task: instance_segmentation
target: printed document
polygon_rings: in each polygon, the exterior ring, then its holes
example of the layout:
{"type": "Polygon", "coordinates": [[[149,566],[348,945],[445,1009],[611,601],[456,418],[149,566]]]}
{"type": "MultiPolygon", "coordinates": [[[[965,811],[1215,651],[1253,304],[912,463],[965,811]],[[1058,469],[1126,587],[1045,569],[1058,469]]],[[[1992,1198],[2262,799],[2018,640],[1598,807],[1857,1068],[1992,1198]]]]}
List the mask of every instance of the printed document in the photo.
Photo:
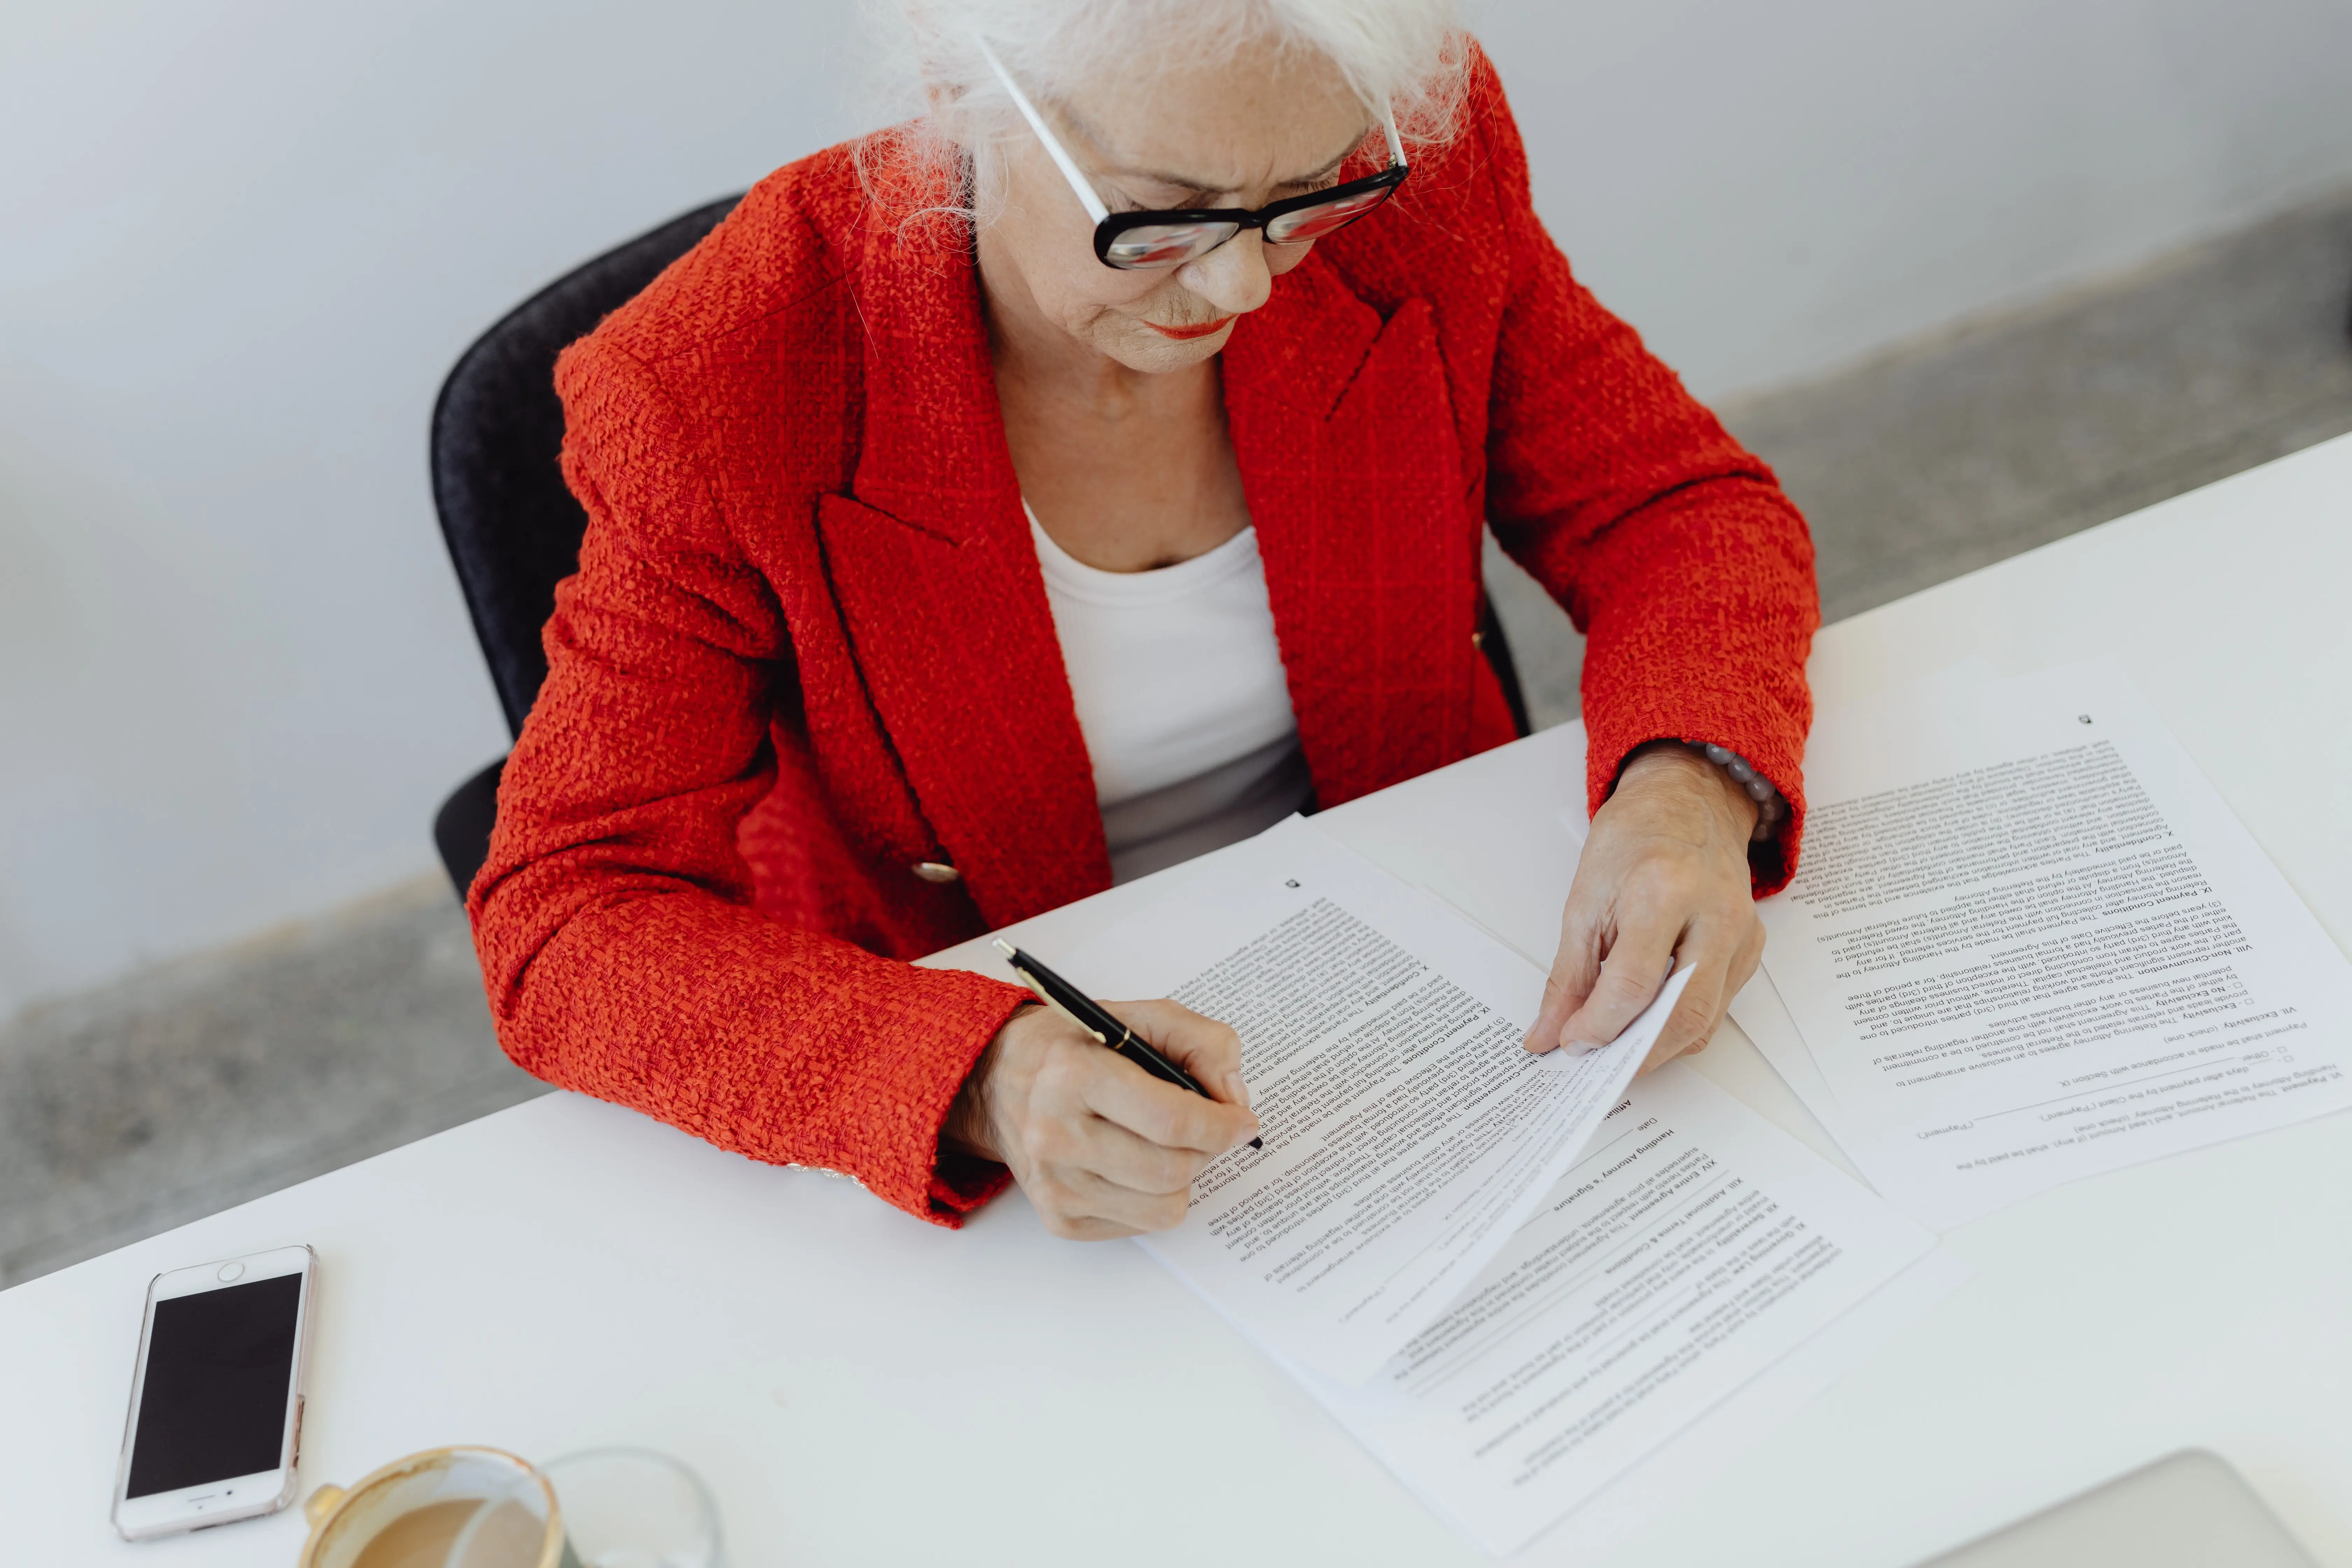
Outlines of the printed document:
{"type": "Polygon", "coordinates": [[[1682,1063],[1634,1083],[1580,1159],[1453,1306],[1361,1387],[1300,1373],[1302,1383],[1433,1509],[1495,1553],[1511,1552],[1564,1517],[1580,1553],[1599,1554],[1681,1493],[1817,1389],[1924,1311],[1966,1275],[1929,1234],[1682,1063]],[[1803,1346],[1832,1358],[1783,1381],[1761,1376],[1803,1346]]]}
{"type": "Polygon", "coordinates": [[[1528,1056],[1519,1044],[1539,1005],[1544,973],[1441,905],[1296,818],[1202,867],[1171,897],[1054,963],[1100,995],[1165,995],[1236,1028],[1265,1147],[1228,1152],[1197,1178],[1187,1221],[1144,1244],[1248,1333],[1291,1363],[1343,1383],[1368,1378],[1465,1289],[1573,1162],[1640,1066],[1682,986],[1678,976],[1616,1043],[1586,1056],[1528,1056]]]}
{"type": "MultiPolygon", "coordinates": [[[[2352,969],[2119,668],[2100,662],[2017,679],[1922,687],[1822,715],[1806,755],[1809,814],[1800,872],[1785,893],[1760,905],[1769,933],[1764,966],[1817,1071],[1781,1069],[1883,1194],[1928,1225],[1946,1229],[2063,1182],[2340,1109],[2352,1100],[2352,969]]],[[[1733,1009],[1778,1064],[1790,1064],[1792,1043],[1761,993],[1733,1009]]]]}
{"type": "Polygon", "coordinates": [[[1567,1516],[1580,1552],[1604,1552],[1758,1438],[1951,1289],[1966,1271],[1927,1232],[1685,1067],[1629,1082],[1681,987],[1674,982],[1622,1040],[1591,1057],[1527,1057],[1518,1043],[1540,997],[1543,973],[1425,891],[1406,886],[1297,819],[1204,862],[1161,903],[1055,963],[1108,995],[1169,994],[1237,1028],[1266,1148],[1230,1152],[1202,1174],[1185,1225],[1141,1243],[1297,1379],[1442,1517],[1493,1552],[1510,1552],[1567,1516]]]}

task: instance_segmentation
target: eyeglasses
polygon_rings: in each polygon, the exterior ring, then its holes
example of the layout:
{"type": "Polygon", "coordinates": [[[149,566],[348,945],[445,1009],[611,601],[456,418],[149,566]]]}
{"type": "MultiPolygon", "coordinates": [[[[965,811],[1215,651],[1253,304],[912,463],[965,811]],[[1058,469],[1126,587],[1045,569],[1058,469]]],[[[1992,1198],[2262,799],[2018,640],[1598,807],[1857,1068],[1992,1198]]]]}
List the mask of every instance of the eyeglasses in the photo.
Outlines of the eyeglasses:
{"type": "Polygon", "coordinates": [[[1110,214],[1081,171],[983,38],[974,38],[982,54],[1095,222],[1094,248],[1102,264],[1118,269],[1153,269],[1178,266],[1206,255],[1250,227],[1262,230],[1270,244],[1306,244],[1337,231],[1384,204],[1404,180],[1408,168],[1391,110],[1383,105],[1381,120],[1391,160],[1390,167],[1370,176],[1253,209],[1153,210],[1110,214]]]}

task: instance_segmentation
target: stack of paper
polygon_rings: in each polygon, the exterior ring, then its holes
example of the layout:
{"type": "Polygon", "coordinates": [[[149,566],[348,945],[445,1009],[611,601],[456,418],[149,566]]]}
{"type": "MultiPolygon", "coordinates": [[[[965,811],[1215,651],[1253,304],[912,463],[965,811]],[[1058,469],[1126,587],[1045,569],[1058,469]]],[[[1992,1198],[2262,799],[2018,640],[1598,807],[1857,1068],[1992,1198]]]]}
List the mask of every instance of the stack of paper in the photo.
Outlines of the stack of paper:
{"type": "Polygon", "coordinates": [[[1145,1245],[1307,1387],[1440,1513],[1492,1551],[1511,1552],[1562,1521],[1583,1552],[1601,1552],[1938,1300],[1963,1273],[1931,1235],[2063,1181],[2342,1108],[2352,1097],[2352,970],[2118,669],[2095,664],[2005,681],[1979,663],[1819,719],[1808,752],[1805,858],[1789,890],[1760,906],[1769,937],[1763,967],[1731,1013],[1885,1197],[1874,1196],[1682,1065],[1633,1081],[1681,982],[1603,1052],[1530,1058],[1517,1047],[1543,990],[1537,965],[1297,820],[1203,861],[1160,903],[1066,962],[1103,994],[1173,996],[1239,1030],[1265,1147],[1230,1152],[1202,1173],[1185,1225],[1145,1245]]]}
{"type": "Polygon", "coordinates": [[[1882,1194],[1927,1226],[1947,1229],[2062,1183],[2340,1109],[2352,1100],[2352,969],[2121,671],[2102,662],[2006,681],[1969,669],[1820,716],[1806,756],[1809,819],[1800,872],[1786,892],[1760,906],[1769,934],[1764,973],[1734,1002],[1731,1014],[1882,1194]]]}
{"type": "Polygon", "coordinates": [[[1440,904],[1297,820],[1207,862],[1165,901],[1057,963],[1105,995],[1169,995],[1236,1026],[1264,1133],[1264,1151],[1234,1150],[1202,1174],[1186,1224],[1145,1245],[1302,1383],[1438,1511],[1492,1551],[1510,1552],[1570,1513],[1579,1544],[1597,1552],[1689,1487],[1950,1289],[1959,1272],[1927,1233],[1694,1073],[1674,1067],[1628,1088],[1680,984],[1605,1051],[1531,1058],[1518,1046],[1542,994],[1543,973],[1440,904]]]}

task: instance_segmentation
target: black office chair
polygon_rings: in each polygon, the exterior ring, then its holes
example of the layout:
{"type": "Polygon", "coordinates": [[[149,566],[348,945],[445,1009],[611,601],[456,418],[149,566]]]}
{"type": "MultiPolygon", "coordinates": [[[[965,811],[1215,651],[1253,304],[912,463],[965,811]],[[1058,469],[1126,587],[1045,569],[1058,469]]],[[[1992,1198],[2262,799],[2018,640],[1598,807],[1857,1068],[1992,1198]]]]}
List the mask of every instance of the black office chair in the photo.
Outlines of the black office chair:
{"type": "MultiPolygon", "coordinates": [[[[701,206],[591,260],[541,289],[491,327],[461,357],[442,386],[431,421],[430,453],[433,490],[443,532],[509,729],[517,736],[548,671],[540,634],[552,612],[554,585],[575,570],[587,520],[558,468],[564,419],[552,381],[556,358],[707,235],[737,205],[740,194],[701,206]]],[[[487,856],[503,757],[459,786],[436,815],[434,835],[441,858],[461,898],[487,856]]]]}
{"type": "MultiPolygon", "coordinates": [[[[432,418],[430,453],[434,496],[442,529],[510,731],[518,735],[548,670],[540,634],[552,611],[554,585],[575,570],[587,519],[562,479],[558,464],[564,422],[551,376],[560,351],[592,330],[703,237],[740,200],[739,195],[695,209],[601,256],[547,286],[489,329],[462,355],[441,389],[432,418]]],[[[461,784],[436,813],[433,834],[443,862],[461,899],[487,856],[504,757],[461,784]]],[[[1480,645],[1501,683],[1519,734],[1530,728],[1515,666],[1490,603],[1481,603],[1480,645]]]]}

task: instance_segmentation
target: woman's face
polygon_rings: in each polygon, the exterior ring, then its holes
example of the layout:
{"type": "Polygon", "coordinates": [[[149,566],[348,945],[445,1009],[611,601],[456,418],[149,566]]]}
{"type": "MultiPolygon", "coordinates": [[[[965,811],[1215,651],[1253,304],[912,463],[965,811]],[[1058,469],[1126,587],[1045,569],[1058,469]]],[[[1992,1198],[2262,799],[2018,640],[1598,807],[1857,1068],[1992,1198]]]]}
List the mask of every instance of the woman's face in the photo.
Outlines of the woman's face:
{"type": "MultiPolygon", "coordinates": [[[[1240,53],[1214,70],[1132,73],[1039,108],[1110,210],[1254,207],[1335,184],[1339,163],[1360,146],[1370,128],[1365,111],[1328,61],[1270,47],[1240,53]]],[[[1225,346],[1234,319],[1266,303],[1274,278],[1302,261],[1312,244],[1268,245],[1251,229],[1194,261],[1159,270],[1119,270],[1104,266],[1094,254],[1091,219],[1041,142],[1024,128],[1023,135],[999,146],[1005,179],[1003,211],[979,234],[982,277],[1000,328],[1063,333],[1070,342],[1142,372],[1167,372],[1203,362],[1225,346]]]]}

